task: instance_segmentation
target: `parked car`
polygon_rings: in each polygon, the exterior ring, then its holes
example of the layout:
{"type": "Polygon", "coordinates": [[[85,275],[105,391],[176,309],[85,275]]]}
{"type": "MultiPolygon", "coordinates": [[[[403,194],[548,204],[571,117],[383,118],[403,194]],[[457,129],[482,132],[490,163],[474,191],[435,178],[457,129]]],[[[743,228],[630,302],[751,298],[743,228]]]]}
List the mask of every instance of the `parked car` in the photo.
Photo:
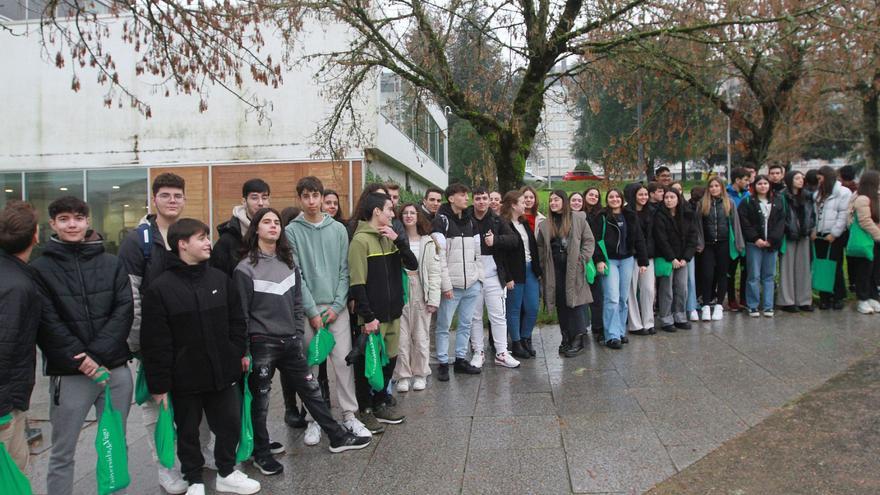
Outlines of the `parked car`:
{"type": "Polygon", "coordinates": [[[569,171],[564,175],[563,180],[566,181],[600,181],[604,180],[604,177],[596,175],[586,171],[569,171]]]}
{"type": "Polygon", "coordinates": [[[542,185],[547,182],[547,178],[539,175],[535,175],[531,170],[527,169],[524,172],[523,181],[527,184],[542,185]]]}

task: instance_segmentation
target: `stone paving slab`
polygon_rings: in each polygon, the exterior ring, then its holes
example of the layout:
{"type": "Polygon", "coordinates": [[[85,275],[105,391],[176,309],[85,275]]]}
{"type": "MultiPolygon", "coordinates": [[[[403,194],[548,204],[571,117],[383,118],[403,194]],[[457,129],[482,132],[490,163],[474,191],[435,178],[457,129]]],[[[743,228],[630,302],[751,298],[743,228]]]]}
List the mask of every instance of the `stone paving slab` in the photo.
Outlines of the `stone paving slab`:
{"type": "MultiPolygon", "coordinates": [[[[430,378],[427,391],[398,394],[398,410],[409,417],[403,425],[392,425],[365,450],[331,455],[325,437],[318,447],[303,446],[301,430],[291,429],[282,423],[283,403],[276,377],[270,410],[269,435],[287,445],[287,453],[277,458],[285,467],[284,475],[266,478],[247,465],[245,470],[263,483],[265,493],[355,494],[426,493],[639,493],[691,466],[730,439],[744,436],[790,401],[880,349],[880,317],[867,317],[848,310],[752,319],[743,314],[727,314],[725,321],[695,324],[693,330],[653,336],[633,336],[623,350],[616,351],[591,343],[580,357],[565,359],[555,353],[560,340],[558,326],[541,327],[533,336],[538,359],[525,360],[517,371],[495,367],[489,358],[481,376],[454,375],[445,384],[430,378]]],[[[128,494],[161,494],[138,409],[133,406],[128,425],[133,484],[128,494]]],[[[77,456],[75,494],[94,493],[94,425],[88,422],[81,435],[77,456]]],[[[48,450],[34,456],[30,476],[36,493],[44,493],[48,450]]],[[[45,418],[48,411],[47,380],[38,380],[33,418],[45,418]]],[[[34,426],[44,427],[45,449],[51,432],[47,422],[33,421],[34,426]]],[[[208,470],[206,478],[211,493],[213,474],[208,470]]]]}

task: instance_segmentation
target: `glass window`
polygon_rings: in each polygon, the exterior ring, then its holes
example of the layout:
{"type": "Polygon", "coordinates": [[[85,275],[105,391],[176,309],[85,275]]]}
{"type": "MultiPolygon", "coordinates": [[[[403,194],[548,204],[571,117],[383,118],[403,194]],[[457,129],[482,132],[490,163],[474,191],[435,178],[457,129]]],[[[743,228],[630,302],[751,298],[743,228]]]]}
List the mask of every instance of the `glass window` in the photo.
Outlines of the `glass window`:
{"type": "Polygon", "coordinates": [[[18,199],[18,200],[22,199],[21,174],[19,173],[0,173],[0,186],[2,186],[3,194],[0,198],[0,208],[4,207],[8,200],[18,199]]]}
{"type": "Polygon", "coordinates": [[[61,197],[71,195],[76,197],[83,198],[83,171],[53,171],[51,172],[29,172],[25,173],[26,198],[35,208],[39,217],[40,233],[40,245],[35,248],[34,257],[41,250],[41,246],[45,245],[52,233],[48,223],[48,205],[53,201],[61,197]]]}
{"type": "Polygon", "coordinates": [[[140,220],[147,212],[147,185],[148,181],[146,169],[120,169],[116,170],[91,170],[87,172],[87,189],[92,228],[103,235],[108,252],[115,254],[125,234],[131,229],[136,227],[140,220]]]}

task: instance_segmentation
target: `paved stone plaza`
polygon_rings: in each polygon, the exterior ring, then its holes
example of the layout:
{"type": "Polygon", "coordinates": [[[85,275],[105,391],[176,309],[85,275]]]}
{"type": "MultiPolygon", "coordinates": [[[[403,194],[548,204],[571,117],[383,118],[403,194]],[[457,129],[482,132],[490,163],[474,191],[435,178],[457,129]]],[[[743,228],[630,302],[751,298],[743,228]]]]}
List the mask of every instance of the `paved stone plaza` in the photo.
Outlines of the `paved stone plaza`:
{"type": "MultiPolygon", "coordinates": [[[[730,439],[758,424],[780,407],[880,349],[880,316],[861,316],[849,308],[843,311],[806,313],[754,319],[742,314],[728,314],[723,322],[696,324],[694,330],[648,337],[633,336],[624,350],[616,351],[592,343],[582,356],[568,360],[556,356],[560,336],[556,326],[543,327],[534,339],[539,358],[525,361],[519,370],[500,369],[489,362],[480,376],[453,376],[447,384],[430,380],[427,391],[398,394],[398,409],[409,416],[405,424],[390,427],[365,450],[331,455],[325,437],[319,447],[304,447],[301,430],[288,429],[282,422],[283,400],[275,387],[269,431],[289,449],[279,460],[286,467],[283,476],[265,477],[248,465],[247,472],[263,483],[263,493],[331,494],[560,493],[641,493],[684,469],[730,439]]],[[[130,468],[133,480],[129,494],[161,494],[136,405],[129,416],[130,468]]],[[[77,453],[76,494],[94,494],[94,425],[85,427],[77,453]]],[[[45,421],[32,421],[32,426],[42,427],[45,439],[32,463],[30,476],[36,493],[44,493],[51,426],[45,421]]],[[[32,418],[47,419],[47,380],[40,378],[36,387],[32,418]]]]}

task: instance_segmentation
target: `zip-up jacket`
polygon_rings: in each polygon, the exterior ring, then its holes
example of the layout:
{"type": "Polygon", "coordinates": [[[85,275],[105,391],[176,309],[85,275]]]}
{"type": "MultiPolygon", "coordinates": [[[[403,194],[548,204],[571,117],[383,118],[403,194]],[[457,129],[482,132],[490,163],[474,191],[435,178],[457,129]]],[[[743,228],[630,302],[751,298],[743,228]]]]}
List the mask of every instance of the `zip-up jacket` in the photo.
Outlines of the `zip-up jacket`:
{"type": "Polygon", "coordinates": [[[696,208],[697,238],[697,246],[702,248],[708,243],[733,242],[733,249],[741,254],[745,252],[745,241],[742,232],[738,214],[732,204],[731,214],[729,218],[725,213],[721,199],[716,199],[712,202],[708,215],[702,215],[701,205],[697,204],[696,208]],[[730,231],[732,227],[734,238],[730,240],[730,231]]]}
{"type": "Polygon", "coordinates": [[[81,361],[73,357],[84,352],[97,363],[109,369],[123,365],[131,356],[126,340],[130,332],[133,315],[132,294],[127,273],[120,259],[105,252],[102,238],[98,234],[90,232],[86,239],[79,243],[68,243],[61,241],[53,234],[43,254],[31,263],[43,287],[43,312],[37,340],[45,358],[45,373],[51,376],[80,374],[78,368],[81,361]]]}
{"type": "Polygon", "coordinates": [[[295,335],[304,335],[304,314],[301,293],[302,284],[297,266],[290,267],[275,256],[260,253],[256,266],[252,263],[249,256],[242,259],[236,268],[233,277],[237,290],[242,300],[242,306],[247,327],[248,336],[260,335],[278,337],[289,337],[295,335]]]}
{"type": "Polygon", "coordinates": [[[492,211],[488,210],[482,219],[478,219],[473,215],[473,219],[480,236],[480,253],[482,257],[483,274],[488,276],[489,266],[494,263],[499,280],[506,280],[508,277],[507,273],[508,269],[505,264],[506,260],[504,253],[515,248],[518,236],[505,221],[492,211]],[[493,234],[493,246],[486,246],[485,235],[490,229],[493,234]]]}
{"type": "Polygon", "coordinates": [[[0,249],[0,296],[0,418],[14,410],[27,411],[35,380],[36,351],[35,345],[43,304],[34,270],[18,258],[0,249]]]}
{"type": "Polygon", "coordinates": [[[839,182],[835,182],[831,194],[820,202],[818,198],[818,192],[815,193],[817,214],[817,219],[816,232],[819,234],[831,234],[834,238],[838,238],[842,236],[847,227],[849,208],[849,204],[852,194],[850,190],[843,186],[839,182]]]}
{"type": "Polygon", "coordinates": [[[439,307],[440,303],[440,273],[441,271],[439,250],[434,239],[430,235],[421,236],[418,257],[418,273],[420,284],[422,288],[425,304],[430,306],[439,307]]]}
{"type": "MultiPolygon", "coordinates": [[[[612,259],[624,259],[634,255],[639,266],[648,266],[649,263],[645,241],[637,216],[632,210],[624,208],[620,210],[627,227],[626,245],[621,245],[620,239],[621,233],[615,220],[609,217],[610,214],[607,209],[595,217],[593,222],[590,226],[597,243],[603,239],[603,221],[605,222],[604,239],[608,257],[612,259]]],[[[595,263],[606,262],[604,255],[597,246],[592,255],[595,263]]]]}
{"type": "Polygon", "coordinates": [[[760,239],[771,243],[767,250],[776,250],[780,249],[785,230],[785,217],[781,197],[776,197],[770,200],[770,213],[768,219],[763,216],[757,196],[745,199],[740,205],[738,211],[742,233],[746,242],[753,243],[760,239]],[[765,221],[766,223],[766,236],[765,233],[765,221]]]}
{"type": "MultiPolygon", "coordinates": [[[[507,271],[504,279],[500,279],[503,285],[511,281],[517,284],[523,284],[526,280],[526,272],[525,245],[512,222],[505,221],[509,229],[513,231],[516,236],[516,245],[514,249],[503,252],[505,266],[507,271]]],[[[534,275],[539,279],[543,274],[537,241],[527,222],[523,221],[522,224],[527,235],[528,239],[529,251],[531,259],[531,269],[534,275]]]]}
{"type": "Polygon", "coordinates": [[[142,347],[142,356],[148,388],[152,394],[168,393],[179,394],[197,393],[223,390],[241,380],[241,361],[246,351],[246,324],[239,295],[233,281],[224,273],[205,262],[195,265],[188,265],[171,253],[167,259],[168,269],[150,284],[144,293],[142,347]]]}
{"type": "Polygon", "coordinates": [[[242,205],[238,205],[233,208],[232,217],[226,222],[220,224],[217,228],[219,238],[212,249],[210,261],[210,265],[219,269],[231,277],[241,258],[241,252],[243,248],[243,238],[251,221],[247,218],[247,209],[242,205]]]}
{"type": "Polygon", "coordinates": [[[348,258],[350,281],[350,294],[355,303],[355,311],[358,315],[361,325],[377,319],[384,324],[400,318],[403,306],[403,293],[402,268],[413,271],[418,269],[418,261],[410,249],[407,237],[399,237],[393,242],[379,233],[369,222],[360,220],[349,248],[348,258]]]}
{"type": "Polygon", "coordinates": [[[126,235],[121,243],[118,255],[129,277],[133,300],[133,319],[128,340],[129,348],[135,353],[139,352],[140,344],[142,305],[142,295],[151,282],[160,276],[165,270],[169,254],[163,238],[156,222],[156,215],[147,215],[141,219],[139,225],[149,225],[146,235],[150,238],[148,242],[149,258],[144,255],[145,244],[138,229],[133,229],[126,235]]]}
{"type": "Polygon", "coordinates": [[[813,201],[813,196],[802,191],[798,196],[793,195],[788,189],[783,192],[784,198],[783,206],[786,217],[785,234],[789,240],[796,241],[810,236],[816,224],[816,212],[813,201]]]}
{"type": "Polygon", "coordinates": [[[311,318],[319,315],[318,305],[329,305],[334,313],[339,314],[346,310],[349,288],[348,245],[348,237],[345,227],[324,212],[322,222],[316,226],[305,219],[305,215],[300,215],[285,228],[285,234],[293,249],[295,264],[301,270],[302,278],[301,290],[303,308],[307,317],[311,318]]]}
{"type": "Polygon", "coordinates": [[[440,207],[432,225],[433,236],[441,248],[441,291],[446,292],[454,288],[461,289],[466,289],[482,279],[482,262],[480,252],[480,238],[478,230],[468,209],[464,210],[460,216],[454,214],[451,207],[447,202],[440,207]]]}
{"type": "Polygon", "coordinates": [[[750,193],[748,189],[742,191],[738,191],[734,188],[732,184],[727,184],[727,193],[729,197],[736,207],[738,208],[743,199],[750,197],[750,193]]]}
{"type": "Polygon", "coordinates": [[[653,234],[656,250],[656,257],[661,257],[670,262],[676,259],[689,261],[693,258],[697,245],[697,239],[696,224],[694,220],[694,214],[687,208],[679,207],[676,217],[672,216],[667,208],[659,208],[654,218],[653,227],[653,234]]]}

